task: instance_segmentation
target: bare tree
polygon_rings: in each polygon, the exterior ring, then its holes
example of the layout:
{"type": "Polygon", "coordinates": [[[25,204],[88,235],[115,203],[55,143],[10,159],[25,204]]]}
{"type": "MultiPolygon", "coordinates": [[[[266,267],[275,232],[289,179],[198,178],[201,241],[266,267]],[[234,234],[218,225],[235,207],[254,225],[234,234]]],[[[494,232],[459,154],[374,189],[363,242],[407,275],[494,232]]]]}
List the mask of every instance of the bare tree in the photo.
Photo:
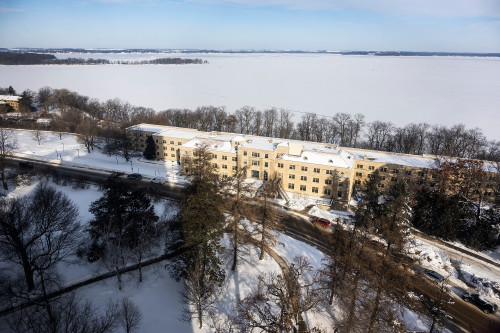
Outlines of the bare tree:
{"type": "Polygon", "coordinates": [[[93,150],[95,145],[95,141],[98,133],[97,128],[97,126],[95,122],[88,120],[79,124],[76,130],[78,133],[78,139],[87,149],[88,153],[90,153],[91,149],[93,150]]]}
{"type": "Polygon", "coordinates": [[[36,100],[38,104],[43,106],[43,113],[46,115],[51,104],[53,91],[52,88],[46,86],[39,89],[37,94],[36,96],[36,100]]]}
{"type": "Polygon", "coordinates": [[[10,156],[17,147],[17,142],[15,138],[14,132],[15,131],[3,128],[0,128],[0,175],[2,179],[2,182],[4,190],[8,190],[8,186],[6,177],[5,172],[5,163],[6,159],[10,156]]]}
{"type": "Polygon", "coordinates": [[[65,194],[45,184],[40,184],[31,195],[22,198],[2,199],[1,203],[0,226],[0,249],[4,259],[19,265],[23,268],[26,284],[28,292],[35,289],[35,275],[39,277],[43,287],[43,283],[47,272],[57,264],[70,256],[73,252],[79,227],[77,222],[78,214],[78,209],[65,194]]]}
{"type": "Polygon", "coordinates": [[[276,175],[272,175],[268,180],[263,182],[257,193],[257,197],[258,207],[254,216],[253,217],[258,225],[257,232],[259,239],[260,256],[258,260],[264,260],[265,248],[268,246],[274,246],[277,241],[277,232],[281,230],[282,226],[280,222],[280,213],[273,207],[271,200],[277,197],[279,192],[280,180],[276,175]]]}
{"type": "Polygon", "coordinates": [[[96,310],[89,301],[83,302],[76,297],[74,293],[51,301],[52,316],[48,316],[45,305],[37,304],[25,309],[20,310],[9,316],[7,320],[9,327],[13,333],[104,333],[113,332],[117,325],[117,320],[119,316],[119,312],[117,304],[109,301],[106,306],[103,314],[98,315],[96,310]]]}
{"type": "Polygon", "coordinates": [[[32,132],[32,138],[38,142],[38,145],[42,144],[41,143],[41,141],[45,140],[47,137],[47,135],[44,130],[43,132],[38,126],[32,132]]]}
{"type": "Polygon", "coordinates": [[[120,313],[120,322],[121,326],[125,329],[126,333],[130,333],[137,332],[143,317],[141,312],[139,308],[129,299],[125,297],[122,299],[120,313]]]}
{"type": "Polygon", "coordinates": [[[227,209],[230,213],[230,216],[228,217],[231,237],[232,249],[232,265],[231,270],[236,272],[239,259],[248,254],[244,247],[249,241],[251,235],[246,224],[241,223],[242,219],[249,214],[253,207],[249,207],[245,202],[250,198],[252,191],[252,185],[245,182],[248,167],[244,166],[237,169],[237,170],[233,177],[229,178],[224,187],[224,200],[227,209]]]}

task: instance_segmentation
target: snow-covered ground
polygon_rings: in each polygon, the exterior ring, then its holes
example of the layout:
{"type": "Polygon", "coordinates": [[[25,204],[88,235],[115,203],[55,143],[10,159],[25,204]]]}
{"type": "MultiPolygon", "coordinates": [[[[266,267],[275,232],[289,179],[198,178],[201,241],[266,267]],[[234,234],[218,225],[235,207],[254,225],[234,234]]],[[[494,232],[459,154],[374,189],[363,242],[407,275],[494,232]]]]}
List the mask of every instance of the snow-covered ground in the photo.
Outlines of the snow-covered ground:
{"type": "MultiPolygon", "coordinates": [[[[440,57],[391,57],[332,55],[324,54],[197,54],[167,55],[141,54],[88,54],[87,57],[129,60],[149,59],[168,56],[201,58],[210,62],[202,65],[151,65],[131,66],[127,65],[71,66],[0,66],[0,87],[12,86],[20,92],[26,89],[37,90],[45,85],[54,88],[66,88],[102,101],[114,98],[119,98],[138,106],[151,107],[158,111],[170,108],[194,108],[205,105],[224,106],[231,112],[246,105],[260,109],[275,107],[301,112],[311,112],[332,117],[336,112],[361,113],[367,117],[367,121],[390,121],[398,125],[423,122],[450,125],[462,122],[471,128],[480,127],[490,139],[500,139],[495,120],[498,119],[497,108],[500,103],[500,58],[440,57]]],[[[297,113],[295,120],[300,120],[301,113],[297,113]]]]}
{"type": "Polygon", "coordinates": [[[31,131],[21,130],[17,130],[13,132],[17,142],[17,148],[15,152],[18,156],[37,159],[47,162],[59,163],[68,166],[83,166],[88,169],[106,171],[116,171],[128,173],[139,173],[148,178],[159,176],[165,177],[169,183],[184,183],[185,179],[180,174],[177,163],[168,161],[148,161],[140,157],[133,158],[128,162],[123,158],[116,156],[108,156],[97,149],[91,150],[90,154],[82,143],[78,142],[76,135],[72,134],[63,134],[62,139],[59,139],[59,135],[51,132],[44,132],[45,138],[41,141],[40,145],[33,139],[31,131]]]}

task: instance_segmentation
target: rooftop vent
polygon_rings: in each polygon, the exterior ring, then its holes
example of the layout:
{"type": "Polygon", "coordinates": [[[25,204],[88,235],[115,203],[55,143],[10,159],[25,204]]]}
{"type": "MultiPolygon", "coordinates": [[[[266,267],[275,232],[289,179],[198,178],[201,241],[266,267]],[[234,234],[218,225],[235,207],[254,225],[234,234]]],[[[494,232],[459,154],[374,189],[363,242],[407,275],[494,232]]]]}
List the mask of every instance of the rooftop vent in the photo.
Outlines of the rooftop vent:
{"type": "Polygon", "coordinates": [[[333,163],[333,159],[332,161],[330,158],[329,163],[333,163]]]}
{"type": "Polygon", "coordinates": [[[248,143],[252,143],[252,139],[247,139],[246,142],[248,143]]]}
{"type": "Polygon", "coordinates": [[[308,159],[305,155],[303,158],[304,160],[308,160],[308,159]]]}

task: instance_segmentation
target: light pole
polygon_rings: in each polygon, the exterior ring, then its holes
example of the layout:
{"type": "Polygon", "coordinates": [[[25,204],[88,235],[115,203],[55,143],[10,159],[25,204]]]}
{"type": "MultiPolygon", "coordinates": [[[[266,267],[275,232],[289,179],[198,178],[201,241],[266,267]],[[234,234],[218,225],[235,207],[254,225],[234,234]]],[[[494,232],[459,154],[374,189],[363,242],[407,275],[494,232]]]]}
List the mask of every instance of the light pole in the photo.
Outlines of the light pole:
{"type": "Polygon", "coordinates": [[[78,159],[80,157],[79,154],[79,149],[76,149],[78,154],[78,159]]]}
{"type": "Polygon", "coordinates": [[[63,149],[64,152],[64,143],[62,143],[63,149]]]}
{"type": "Polygon", "coordinates": [[[58,157],[58,152],[59,151],[55,150],[56,154],[56,160],[58,157]]]}
{"type": "Polygon", "coordinates": [[[132,173],[133,171],[133,165],[132,160],[130,160],[131,167],[132,173]]]}

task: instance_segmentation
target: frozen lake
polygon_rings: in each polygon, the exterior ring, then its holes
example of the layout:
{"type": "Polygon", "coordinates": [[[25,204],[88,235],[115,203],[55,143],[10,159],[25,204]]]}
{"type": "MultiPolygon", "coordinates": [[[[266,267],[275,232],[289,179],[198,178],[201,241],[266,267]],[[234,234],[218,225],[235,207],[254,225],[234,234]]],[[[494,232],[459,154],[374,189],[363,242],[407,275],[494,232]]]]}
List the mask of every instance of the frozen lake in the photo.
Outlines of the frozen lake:
{"type": "MultiPolygon", "coordinates": [[[[58,54],[57,57],[79,57],[106,58],[112,60],[137,60],[164,57],[187,57],[208,60],[210,64],[177,66],[171,65],[27,66],[0,66],[0,86],[5,87],[11,85],[19,92],[26,89],[37,90],[41,87],[66,88],[102,100],[118,98],[138,106],[150,107],[158,111],[170,108],[194,108],[205,105],[224,106],[231,112],[246,105],[261,109],[273,107],[299,112],[310,112],[328,116],[340,112],[365,114],[367,121],[381,120],[403,125],[412,122],[425,122],[450,126],[459,123],[464,123],[469,128],[480,127],[490,139],[500,140],[500,58],[436,57],[392,57],[315,54],[93,54],[58,54]]],[[[301,114],[297,112],[295,120],[299,120],[301,114]]]]}

